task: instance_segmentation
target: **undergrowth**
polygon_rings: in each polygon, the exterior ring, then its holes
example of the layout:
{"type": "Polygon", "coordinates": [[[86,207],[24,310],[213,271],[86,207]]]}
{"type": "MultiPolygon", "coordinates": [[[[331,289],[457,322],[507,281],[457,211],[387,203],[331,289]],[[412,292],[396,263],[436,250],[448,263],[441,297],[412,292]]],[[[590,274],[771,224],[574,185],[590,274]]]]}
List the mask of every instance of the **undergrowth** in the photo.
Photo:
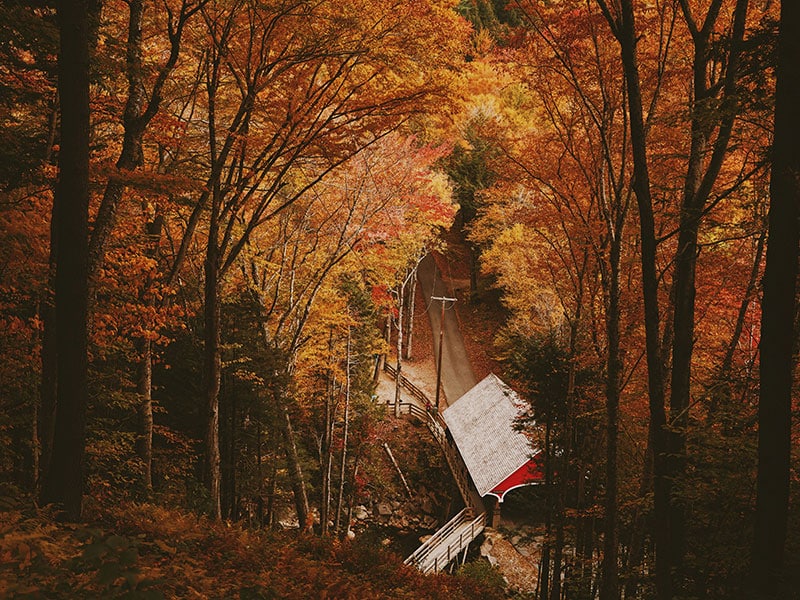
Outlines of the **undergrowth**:
{"type": "Polygon", "coordinates": [[[61,524],[51,511],[36,508],[28,498],[10,500],[6,495],[0,507],[0,598],[56,599],[87,598],[159,599],[164,598],[314,599],[490,599],[503,597],[502,589],[482,576],[458,575],[425,576],[401,563],[401,558],[365,541],[343,542],[315,537],[300,537],[292,533],[249,529],[225,523],[215,523],[195,514],[150,504],[130,502],[111,504],[88,503],[85,524],[61,524]]]}

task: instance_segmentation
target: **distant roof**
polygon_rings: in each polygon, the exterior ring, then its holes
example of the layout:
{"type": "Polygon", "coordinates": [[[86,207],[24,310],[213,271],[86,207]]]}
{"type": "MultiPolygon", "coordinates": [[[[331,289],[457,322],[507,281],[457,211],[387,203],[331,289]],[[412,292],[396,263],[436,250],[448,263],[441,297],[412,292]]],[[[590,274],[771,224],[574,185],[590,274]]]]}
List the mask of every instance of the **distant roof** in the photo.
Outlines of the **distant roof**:
{"type": "Polygon", "coordinates": [[[534,452],[527,437],[514,428],[515,419],[520,413],[518,406],[521,402],[517,394],[496,376],[490,374],[441,413],[480,495],[484,496],[529,461],[534,452]]]}

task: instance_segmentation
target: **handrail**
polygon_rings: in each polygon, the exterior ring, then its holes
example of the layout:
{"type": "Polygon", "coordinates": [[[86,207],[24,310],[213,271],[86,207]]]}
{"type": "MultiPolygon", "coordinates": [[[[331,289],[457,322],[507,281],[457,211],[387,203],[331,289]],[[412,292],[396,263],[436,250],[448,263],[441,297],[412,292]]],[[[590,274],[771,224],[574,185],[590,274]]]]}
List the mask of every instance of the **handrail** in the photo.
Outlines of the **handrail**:
{"type": "MultiPolygon", "coordinates": [[[[447,546],[446,551],[447,560],[441,565],[441,569],[447,566],[453,558],[457,557],[460,553],[465,548],[482,532],[485,527],[486,517],[486,513],[483,513],[469,523],[469,535],[465,540],[463,531],[459,534],[459,538],[457,542],[452,543],[447,546]]],[[[438,557],[436,557],[432,566],[433,571],[437,573],[440,569],[438,557]]],[[[423,571],[425,573],[430,572],[430,567],[423,571]]]]}
{"type": "MultiPolygon", "coordinates": [[[[424,421],[430,432],[441,447],[463,500],[467,506],[473,505],[470,490],[469,474],[463,462],[458,455],[456,450],[445,434],[446,426],[439,414],[432,411],[425,410],[413,403],[401,402],[399,406],[399,412],[411,415],[424,421]]],[[[481,506],[472,506],[477,510],[482,510],[481,506]]]]}
{"type": "Polygon", "coordinates": [[[403,562],[407,564],[414,564],[424,573],[437,572],[444,568],[466,548],[485,528],[486,518],[486,513],[482,513],[468,523],[463,519],[468,513],[465,508],[444,527],[428,540],[416,551],[403,562]],[[450,542],[445,548],[439,546],[459,527],[458,539],[450,542]]]}
{"type": "MultiPolygon", "coordinates": [[[[424,393],[401,373],[401,385],[407,389],[414,397],[426,404],[430,404],[430,401],[424,393]]],[[[391,366],[388,362],[384,362],[384,371],[393,377],[396,377],[397,372],[395,367],[391,366]]]]}
{"type": "Polygon", "coordinates": [[[468,510],[467,508],[464,508],[442,527],[438,530],[429,538],[414,552],[404,561],[405,565],[420,561],[437,543],[463,522],[468,510]]]}
{"type": "MultiPolygon", "coordinates": [[[[465,465],[453,444],[447,437],[446,432],[447,426],[442,417],[437,411],[422,408],[412,402],[401,402],[398,407],[398,413],[410,414],[424,422],[442,450],[466,507],[457,514],[441,528],[437,531],[403,562],[417,565],[423,573],[436,572],[443,568],[483,531],[487,518],[482,505],[475,506],[471,492],[470,477],[465,465]],[[437,546],[459,527],[474,511],[480,511],[479,515],[468,524],[469,534],[465,537],[466,526],[459,534],[458,540],[449,544],[442,553],[436,553],[437,546]],[[423,564],[434,553],[433,564],[423,564]],[[439,565],[445,554],[447,559],[439,565]]],[[[427,407],[431,407],[431,403],[425,394],[401,374],[400,380],[402,386],[427,407]]],[[[396,369],[384,361],[384,369],[389,375],[396,377],[396,369]]]]}

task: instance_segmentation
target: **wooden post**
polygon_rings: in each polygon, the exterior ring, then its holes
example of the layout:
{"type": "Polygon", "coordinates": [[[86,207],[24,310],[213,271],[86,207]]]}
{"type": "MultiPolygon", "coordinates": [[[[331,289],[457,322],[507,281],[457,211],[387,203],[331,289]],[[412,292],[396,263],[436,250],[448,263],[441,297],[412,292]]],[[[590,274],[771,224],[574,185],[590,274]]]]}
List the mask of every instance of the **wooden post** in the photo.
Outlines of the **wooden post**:
{"type": "Polygon", "coordinates": [[[501,509],[501,505],[500,500],[496,497],[492,495],[493,501],[493,505],[491,511],[491,527],[496,529],[500,525],[501,509]]]}
{"type": "Polygon", "coordinates": [[[440,327],[439,346],[439,350],[437,362],[437,375],[436,386],[435,405],[437,413],[440,411],[441,373],[442,365],[444,330],[445,304],[446,301],[456,302],[457,298],[440,297],[432,296],[431,301],[441,301],[440,327]]]}

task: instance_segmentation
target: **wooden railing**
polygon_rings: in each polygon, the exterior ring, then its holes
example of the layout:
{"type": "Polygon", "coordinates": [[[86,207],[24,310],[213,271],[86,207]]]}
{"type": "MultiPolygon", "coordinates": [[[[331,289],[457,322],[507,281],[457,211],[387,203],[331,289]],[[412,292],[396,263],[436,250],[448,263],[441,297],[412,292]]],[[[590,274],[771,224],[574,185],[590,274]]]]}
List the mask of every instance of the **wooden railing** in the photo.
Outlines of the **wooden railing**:
{"type": "MultiPolygon", "coordinates": [[[[407,390],[421,403],[428,408],[424,409],[412,402],[399,402],[398,414],[409,414],[424,422],[442,450],[466,507],[455,516],[416,550],[404,563],[416,565],[423,573],[440,571],[453,561],[483,531],[486,521],[486,516],[482,502],[473,488],[470,477],[465,465],[452,440],[446,434],[447,427],[441,415],[433,409],[430,401],[424,393],[404,376],[400,376],[401,385],[407,390]],[[472,519],[477,512],[478,516],[472,519]]],[[[383,369],[391,376],[396,378],[396,369],[386,362],[383,369]]]]}
{"type": "Polygon", "coordinates": [[[443,569],[464,551],[469,545],[485,528],[486,514],[482,513],[473,519],[471,509],[465,508],[452,518],[448,523],[435,533],[405,560],[405,564],[414,565],[423,573],[438,572],[443,569]]]}
{"type": "MultiPolygon", "coordinates": [[[[430,401],[424,393],[403,375],[401,375],[401,384],[410,394],[426,405],[430,405],[430,401]]],[[[396,378],[396,368],[392,366],[387,362],[384,362],[384,371],[392,377],[396,378]]]]}
{"type": "MultiPolygon", "coordinates": [[[[483,504],[476,504],[476,500],[471,491],[471,485],[469,475],[465,465],[453,443],[445,436],[447,427],[441,415],[435,410],[425,410],[413,403],[401,402],[398,410],[399,414],[410,414],[424,422],[440,446],[445,456],[465,505],[470,506],[477,512],[483,512],[483,504]]],[[[405,377],[401,375],[401,385],[427,407],[432,407],[431,402],[423,392],[405,377]]],[[[384,362],[384,369],[391,377],[396,377],[396,369],[387,362],[384,362]]]]}
{"type": "Polygon", "coordinates": [[[413,553],[403,562],[406,564],[419,564],[430,554],[432,549],[442,541],[448,535],[464,522],[470,512],[468,508],[464,508],[442,527],[429,538],[413,553]]]}

